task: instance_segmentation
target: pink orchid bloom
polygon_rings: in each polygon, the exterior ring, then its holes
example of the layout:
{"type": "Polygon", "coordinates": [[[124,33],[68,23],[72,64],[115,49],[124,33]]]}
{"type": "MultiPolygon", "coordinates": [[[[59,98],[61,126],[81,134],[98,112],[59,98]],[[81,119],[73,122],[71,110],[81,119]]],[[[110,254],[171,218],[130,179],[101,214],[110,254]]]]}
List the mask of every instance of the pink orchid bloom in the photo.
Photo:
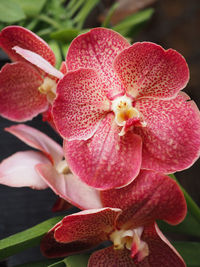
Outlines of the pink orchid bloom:
{"type": "Polygon", "coordinates": [[[85,251],[92,248],[96,247],[101,243],[108,240],[113,242],[113,246],[108,247],[93,253],[89,260],[88,267],[104,266],[106,267],[115,266],[137,266],[141,267],[158,266],[172,267],[170,266],[184,267],[185,263],[181,257],[159,230],[155,222],[159,218],[171,224],[178,224],[183,220],[186,214],[186,204],[183,195],[175,181],[167,176],[157,173],[153,171],[143,170],[135,180],[125,188],[100,191],[100,199],[102,204],[102,208],[86,210],[67,216],[53,227],[43,238],[41,245],[41,250],[46,257],[61,257],[85,251]]]}
{"type": "Polygon", "coordinates": [[[53,118],[58,131],[66,141],[64,145],[66,159],[73,173],[90,186],[103,190],[120,187],[127,185],[138,175],[140,168],[158,171],[164,173],[170,173],[188,168],[200,155],[200,118],[199,111],[194,102],[185,94],[180,92],[187,84],[189,77],[189,71],[185,59],[177,52],[171,49],[165,50],[158,45],[148,42],[136,43],[131,45],[119,34],[109,29],[97,28],[74,39],[69,48],[66,59],[67,73],[59,82],[57,88],[57,96],[53,104],[53,118]]]}
{"type": "Polygon", "coordinates": [[[27,186],[36,189],[43,189],[50,187],[60,198],[54,206],[52,211],[64,210],[71,206],[66,201],[82,209],[86,209],[96,207],[102,207],[99,198],[99,192],[83,183],[79,178],[74,176],[70,171],[68,166],[65,160],[63,160],[63,148],[53,140],[43,133],[27,125],[18,124],[5,129],[33,148],[34,148],[40,151],[28,151],[18,152],[9,157],[1,162],[0,167],[0,184],[15,187],[22,187],[27,186]]]}
{"type": "Polygon", "coordinates": [[[62,78],[63,74],[54,68],[55,62],[55,56],[53,52],[46,42],[45,42],[34,33],[20,26],[8,26],[1,31],[0,36],[0,46],[9,56],[15,63],[7,64],[2,68],[0,75],[0,115],[8,119],[16,121],[26,121],[47,110],[49,104],[55,96],[56,84],[56,79],[62,78]],[[22,51],[29,56],[29,62],[25,58],[20,55],[20,51],[22,51]],[[49,75],[46,75],[43,71],[44,70],[49,75]]]}

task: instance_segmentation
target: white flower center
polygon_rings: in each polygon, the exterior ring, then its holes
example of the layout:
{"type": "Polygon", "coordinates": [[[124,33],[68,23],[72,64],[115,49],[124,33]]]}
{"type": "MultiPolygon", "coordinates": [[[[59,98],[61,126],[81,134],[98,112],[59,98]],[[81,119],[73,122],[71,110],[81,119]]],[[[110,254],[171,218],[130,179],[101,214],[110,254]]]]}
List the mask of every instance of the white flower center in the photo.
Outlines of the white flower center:
{"type": "Polygon", "coordinates": [[[114,245],[114,249],[123,249],[125,248],[132,251],[132,256],[133,258],[136,254],[137,256],[137,260],[140,261],[144,259],[145,257],[149,255],[149,249],[147,243],[141,240],[141,236],[143,231],[143,227],[138,227],[140,228],[126,230],[120,229],[122,230],[116,230],[110,235],[110,239],[113,243],[114,245]]]}
{"type": "Polygon", "coordinates": [[[56,169],[56,171],[60,174],[66,174],[71,173],[71,172],[67,164],[66,160],[62,160],[57,164],[56,169]]]}
{"type": "Polygon", "coordinates": [[[44,80],[43,84],[37,89],[41,92],[41,93],[46,95],[47,96],[47,100],[51,103],[52,103],[56,96],[56,85],[57,87],[56,81],[48,77],[45,77],[44,80]]]}
{"type": "Polygon", "coordinates": [[[141,121],[141,115],[139,111],[132,105],[132,99],[129,97],[125,95],[123,96],[118,97],[112,101],[112,105],[111,108],[114,113],[115,113],[115,121],[118,126],[122,126],[123,127],[120,133],[119,134],[120,136],[124,135],[126,131],[126,127],[130,127],[131,125],[135,125],[143,127],[147,126],[146,125],[146,123],[141,121]],[[128,120],[129,125],[126,125],[126,124],[128,120]]]}

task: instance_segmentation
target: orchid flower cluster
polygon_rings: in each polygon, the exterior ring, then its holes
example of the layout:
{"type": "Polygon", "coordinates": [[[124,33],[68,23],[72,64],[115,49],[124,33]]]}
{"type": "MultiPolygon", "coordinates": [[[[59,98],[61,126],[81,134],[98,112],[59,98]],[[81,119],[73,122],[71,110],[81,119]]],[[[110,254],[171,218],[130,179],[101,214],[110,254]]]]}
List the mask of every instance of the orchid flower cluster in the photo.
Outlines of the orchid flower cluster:
{"type": "Polygon", "coordinates": [[[10,26],[3,29],[0,34],[0,46],[9,56],[13,62],[5,65],[0,72],[0,115],[8,119],[17,122],[26,122],[40,113],[63,139],[63,147],[40,131],[24,124],[14,125],[5,129],[34,149],[23,152],[18,152],[3,161],[0,165],[0,184],[17,187],[27,186],[37,189],[51,188],[60,198],[60,210],[67,202],[79,208],[80,212],[66,216],[45,235],[41,242],[41,252],[49,258],[63,257],[96,248],[105,241],[110,241],[107,247],[92,253],[88,263],[88,267],[105,266],[132,266],[145,267],[152,266],[181,267],[186,266],[182,258],[160,231],[155,220],[163,220],[172,225],[180,223],[185,217],[187,208],[183,194],[176,182],[166,175],[189,168],[200,156],[200,113],[194,102],[182,90],[189,81],[189,71],[185,59],[173,49],[165,50],[160,46],[150,42],[140,42],[130,45],[127,40],[114,31],[103,28],[96,28],[75,38],[69,47],[66,58],[59,70],[55,69],[55,56],[48,44],[28,30],[19,26],[10,26]]]}

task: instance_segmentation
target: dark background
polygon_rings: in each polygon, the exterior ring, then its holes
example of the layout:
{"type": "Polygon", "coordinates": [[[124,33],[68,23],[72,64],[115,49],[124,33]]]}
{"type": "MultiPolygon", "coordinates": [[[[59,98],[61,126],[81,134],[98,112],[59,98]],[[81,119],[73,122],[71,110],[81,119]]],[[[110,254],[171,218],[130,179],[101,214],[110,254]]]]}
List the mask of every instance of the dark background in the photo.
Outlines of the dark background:
{"type": "MultiPolygon", "coordinates": [[[[125,9],[118,10],[113,18],[113,22],[115,22],[127,13],[132,12],[149,5],[155,7],[155,12],[152,18],[138,35],[135,41],[143,41],[143,40],[155,42],[161,45],[165,48],[172,48],[183,54],[188,63],[190,70],[190,82],[185,90],[200,108],[200,90],[199,86],[200,82],[200,39],[199,35],[200,27],[200,1],[196,0],[168,0],[162,1],[144,0],[123,0],[126,2],[125,9]]],[[[50,189],[38,191],[27,188],[12,188],[0,185],[0,239],[35,225],[55,215],[51,212],[51,208],[57,198],[50,189]]],[[[200,204],[200,165],[198,160],[190,169],[177,173],[176,175],[181,183],[197,203],[200,204]]],[[[0,161],[17,151],[25,150],[29,148],[16,138],[8,133],[4,132],[3,129],[15,123],[13,123],[0,117],[0,161]]],[[[38,248],[24,252],[12,257],[8,261],[8,266],[12,266],[18,264],[28,261],[40,260],[41,256],[38,248]]],[[[106,12],[106,8],[112,1],[102,1],[101,5],[94,10],[93,14],[87,21],[89,27],[98,26],[98,20],[102,18],[106,12]]],[[[34,126],[60,142],[59,138],[53,130],[47,124],[41,123],[41,117],[39,116],[27,124],[34,126]]],[[[1,65],[5,64],[6,58],[1,53],[1,65]]],[[[4,266],[1,262],[0,266],[4,266]]]]}

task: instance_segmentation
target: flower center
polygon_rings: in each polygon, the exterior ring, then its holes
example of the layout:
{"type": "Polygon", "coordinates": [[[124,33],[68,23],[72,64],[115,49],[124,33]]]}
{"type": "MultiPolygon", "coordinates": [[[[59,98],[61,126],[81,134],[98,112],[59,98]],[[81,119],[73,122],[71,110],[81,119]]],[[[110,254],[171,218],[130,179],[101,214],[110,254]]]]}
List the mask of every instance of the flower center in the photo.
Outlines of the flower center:
{"type": "Polygon", "coordinates": [[[137,259],[138,261],[142,261],[145,257],[149,255],[149,249],[147,243],[141,240],[141,236],[143,231],[143,227],[138,227],[140,228],[126,230],[120,229],[122,230],[115,230],[115,231],[111,233],[110,238],[114,245],[114,249],[122,249],[127,248],[125,249],[131,250],[131,255],[132,259],[135,255],[137,255],[137,259]]]}
{"type": "Polygon", "coordinates": [[[56,81],[48,77],[45,77],[44,80],[43,84],[37,89],[41,92],[40,93],[47,95],[45,96],[47,96],[47,100],[51,103],[52,103],[56,96],[56,81]]]}
{"type": "Polygon", "coordinates": [[[56,169],[59,174],[65,174],[63,175],[70,173],[71,173],[71,172],[67,164],[66,160],[62,160],[57,164],[56,169]]]}
{"type": "Polygon", "coordinates": [[[141,116],[139,112],[132,104],[132,99],[129,97],[125,95],[123,96],[118,97],[112,101],[112,106],[111,108],[112,110],[115,114],[115,121],[118,126],[122,126],[123,127],[120,133],[119,134],[120,136],[124,135],[129,128],[134,125],[143,127],[147,125],[143,122],[141,122],[141,116]]]}

